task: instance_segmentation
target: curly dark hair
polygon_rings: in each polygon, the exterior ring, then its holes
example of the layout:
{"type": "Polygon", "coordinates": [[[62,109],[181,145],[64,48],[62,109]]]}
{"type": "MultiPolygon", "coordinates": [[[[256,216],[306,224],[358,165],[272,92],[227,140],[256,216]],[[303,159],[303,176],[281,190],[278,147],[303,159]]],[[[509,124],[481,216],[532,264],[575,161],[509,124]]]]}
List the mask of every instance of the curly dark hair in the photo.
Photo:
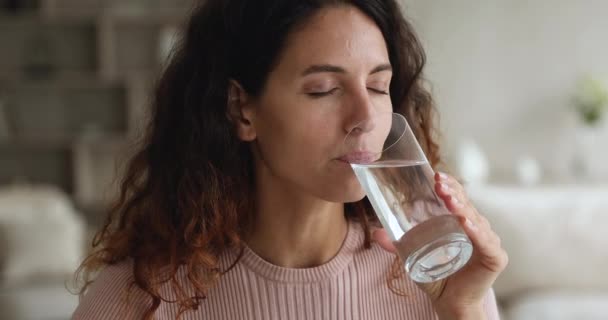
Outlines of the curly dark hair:
{"type": "MultiPolygon", "coordinates": [[[[121,181],[119,195],[111,207],[105,223],[93,240],[92,250],[77,272],[86,280],[80,291],[85,291],[94,273],[103,267],[129,259],[133,261],[134,284],[150,295],[152,303],[145,317],[150,320],[163,299],[159,292],[160,284],[170,281],[175,286],[181,312],[198,307],[208,290],[226,270],[219,270],[218,258],[224,251],[243,247],[242,238],[253,221],[253,157],[247,143],[239,140],[227,115],[228,91],[231,79],[237,81],[248,94],[255,97],[260,95],[269,74],[275,64],[288,36],[321,9],[329,6],[352,5],[376,22],[385,40],[393,73],[390,89],[390,97],[395,111],[405,116],[432,165],[440,162],[434,122],[435,109],[429,92],[425,89],[422,74],[425,58],[423,49],[411,25],[404,18],[401,9],[395,0],[205,0],[193,11],[180,41],[157,84],[151,102],[150,117],[141,140],[127,163],[121,181]],[[197,293],[191,297],[176,280],[176,272],[183,267],[197,293]]],[[[345,204],[346,218],[358,220],[365,229],[365,247],[370,248],[370,224],[376,221],[369,202],[365,199],[358,202],[345,204]]]]}

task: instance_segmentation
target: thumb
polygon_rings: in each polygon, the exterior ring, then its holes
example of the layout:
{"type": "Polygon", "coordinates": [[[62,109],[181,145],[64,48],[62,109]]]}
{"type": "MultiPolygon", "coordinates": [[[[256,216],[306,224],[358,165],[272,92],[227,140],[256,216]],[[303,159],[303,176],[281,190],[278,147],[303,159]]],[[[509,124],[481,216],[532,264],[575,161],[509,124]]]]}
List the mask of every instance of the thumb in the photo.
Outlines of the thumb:
{"type": "Polygon", "coordinates": [[[374,228],[376,229],[372,229],[371,234],[372,240],[376,242],[385,250],[394,254],[397,254],[397,250],[392,241],[385,230],[382,228],[374,228]]]}

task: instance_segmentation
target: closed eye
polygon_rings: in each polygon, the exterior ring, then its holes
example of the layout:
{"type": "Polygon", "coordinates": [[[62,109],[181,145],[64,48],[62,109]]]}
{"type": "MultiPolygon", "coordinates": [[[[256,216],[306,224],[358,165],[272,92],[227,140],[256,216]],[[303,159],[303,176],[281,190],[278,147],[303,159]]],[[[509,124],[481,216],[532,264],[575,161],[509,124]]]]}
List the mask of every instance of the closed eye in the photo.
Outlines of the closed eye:
{"type": "Polygon", "coordinates": [[[318,92],[312,92],[306,93],[310,96],[316,98],[327,96],[328,96],[336,92],[339,88],[336,87],[328,91],[318,92]]]}
{"type": "Polygon", "coordinates": [[[369,90],[373,92],[378,94],[389,95],[389,92],[382,90],[368,87],[368,91],[369,90]]]}

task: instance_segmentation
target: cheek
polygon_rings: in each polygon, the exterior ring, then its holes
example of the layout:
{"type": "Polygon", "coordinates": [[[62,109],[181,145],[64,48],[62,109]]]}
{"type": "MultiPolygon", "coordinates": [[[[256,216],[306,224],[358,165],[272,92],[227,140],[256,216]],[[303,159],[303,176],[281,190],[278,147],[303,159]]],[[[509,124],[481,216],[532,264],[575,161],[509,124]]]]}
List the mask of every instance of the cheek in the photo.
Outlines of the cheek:
{"type": "Polygon", "coordinates": [[[261,159],[266,167],[275,175],[298,185],[309,185],[319,178],[319,169],[323,160],[324,149],[322,145],[324,140],[319,135],[319,131],[311,124],[305,121],[294,121],[298,118],[295,117],[290,119],[272,119],[275,121],[265,121],[263,125],[258,130],[257,144],[261,159]]]}
{"type": "Polygon", "coordinates": [[[274,112],[260,115],[256,124],[258,149],[264,165],[276,176],[298,187],[302,191],[328,201],[344,203],[358,201],[364,197],[364,192],[349,165],[333,160],[341,154],[344,136],[339,115],[334,108],[322,105],[301,105],[295,104],[282,104],[280,108],[273,108],[274,112]],[[284,112],[288,110],[294,112],[284,112]]]}
{"type": "Polygon", "coordinates": [[[290,130],[277,132],[269,132],[260,135],[257,143],[264,163],[274,175],[297,186],[305,192],[327,201],[344,203],[358,201],[364,197],[364,192],[349,165],[334,159],[338,156],[338,148],[341,143],[340,138],[325,130],[331,125],[325,124],[316,124],[304,123],[290,128],[290,130]]]}
{"type": "Polygon", "coordinates": [[[337,155],[340,139],[337,134],[338,123],[325,116],[307,113],[297,113],[295,112],[283,117],[265,117],[256,130],[258,131],[258,140],[263,149],[275,153],[283,153],[284,158],[307,159],[310,161],[322,161],[337,155]]]}

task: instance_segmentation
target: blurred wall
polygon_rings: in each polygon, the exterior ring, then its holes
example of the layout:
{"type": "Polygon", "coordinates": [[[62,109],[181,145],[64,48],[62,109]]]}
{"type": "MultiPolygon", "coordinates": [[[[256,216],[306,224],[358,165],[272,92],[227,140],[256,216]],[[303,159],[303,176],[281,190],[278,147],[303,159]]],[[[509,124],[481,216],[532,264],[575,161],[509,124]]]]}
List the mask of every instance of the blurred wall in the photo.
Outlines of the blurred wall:
{"type": "MultiPolygon", "coordinates": [[[[571,1],[567,0],[459,0],[403,0],[406,14],[417,29],[428,55],[427,74],[440,110],[446,156],[450,157],[461,139],[471,137],[480,144],[490,160],[494,175],[510,175],[518,155],[529,154],[539,159],[546,175],[553,178],[568,174],[574,148],[577,120],[571,108],[571,98],[578,79],[587,73],[608,75],[608,1],[596,0],[571,1]]],[[[592,157],[597,158],[596,163],[608,161],[608,132],[605,120],[603,128],[596,140],[592,157]]],[[[604,176],[608,182],[608,169],[603,169],[604,176]]]]}

